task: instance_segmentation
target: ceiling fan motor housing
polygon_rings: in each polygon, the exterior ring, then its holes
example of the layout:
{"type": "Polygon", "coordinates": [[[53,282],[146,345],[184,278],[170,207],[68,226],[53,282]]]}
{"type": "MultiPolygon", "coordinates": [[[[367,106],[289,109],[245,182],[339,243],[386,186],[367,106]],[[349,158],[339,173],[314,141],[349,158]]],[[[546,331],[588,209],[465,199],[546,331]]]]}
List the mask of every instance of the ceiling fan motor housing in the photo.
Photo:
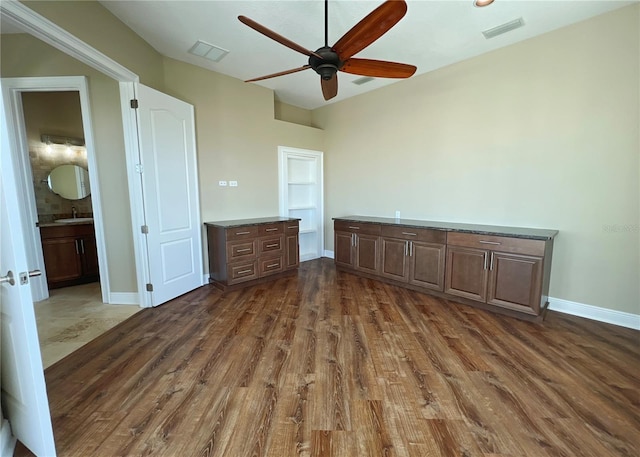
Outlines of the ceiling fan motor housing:
{"type": "Polygon", "coordinates": [[[320,75],[323,80],[329,80],[343,67],[343,62],[339,60],[338,54],[329,47],[325,46],[318,49],[316,53],[322,57],[322,60],[313,55],[309,56],[309,64],[313,70],[320,75]]]}

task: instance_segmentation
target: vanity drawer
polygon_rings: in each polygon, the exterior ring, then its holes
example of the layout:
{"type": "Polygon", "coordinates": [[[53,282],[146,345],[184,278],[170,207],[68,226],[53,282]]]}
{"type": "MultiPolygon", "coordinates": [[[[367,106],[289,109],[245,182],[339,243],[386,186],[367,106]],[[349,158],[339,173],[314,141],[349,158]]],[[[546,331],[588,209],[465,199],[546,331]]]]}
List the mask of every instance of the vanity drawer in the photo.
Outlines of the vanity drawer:
{"type": "Polygon", "coordinates": [[[238,241],[229,241],[226,243],[227,259],[231,262],[240,259],[256,256],[256,240],[240,240],[238,241]]]}
{"type": "Polygon", "coordinates": [[[299,223],[298,221],[294,221],[292,222],[288,222],[284,224],[285,226],[285,232],[288,234],[298,233],[299,231],[299,223]]]}
{"type": "Polygon", "coordinates": [[[509,253],[533,255],[543,257],[545,252],[545,241],[520,238],[516,238],[499,236],[474,234],[454,232],[449,232],[447,236],[447,244],[450,245],[468,247],[509,253]]]}
{"type": "Polygon", "coordinates": [[[240,240],[254,238],[258,235],[258,226],[240,226],[226,229],[226,241],[235,240],[240,240]]]}
{"type": "Polygon", "coordinates": [[[266,224],[258,226],[258,236],[260,236],[280,234],[284,232],[284,223],[275,223],[273,224],[266,224]]]}
{"type": "Polygon", "coordinates": [[[442,231],[429,229],[408,227],[394,226],[382,226],[382,236],[403,239],[413,241],[420,241],[433,243],[446,244],[446,232],[442,231]]]}
{"type": "Polygon", "coordinates": [[[264,237],[258,240],[260,254],[269,253],[275,253],[282,252],[284,242],[283,238],[284,238],[283,234],[278,236],[264,237]]]}
{"type": "Polygon", "coordinates": [[[251,261],[249,260],[244,262],[235,262],[231,264],[228,264],[227,270],[228,278],[228,284],[230,285],[246,281],[252,280],[258,278],[258,272],[257,263],[255,260],[251,261]]]}
{"type": "Polygon", "coordinates": [[[379,224],[367,223],[361,223],[345,221],[334,221],[334,231],[343,231],[355,233],[375,235],[379,235],[381,232],[381,227],[379,224]]]}
{"type": "Polygon", "coordinates": [[[282,254],[281,256],[266,258],[260,258],[259,263],[259,273],[260,277],[281,272],[284,270],[284,262],[282,254]]]}

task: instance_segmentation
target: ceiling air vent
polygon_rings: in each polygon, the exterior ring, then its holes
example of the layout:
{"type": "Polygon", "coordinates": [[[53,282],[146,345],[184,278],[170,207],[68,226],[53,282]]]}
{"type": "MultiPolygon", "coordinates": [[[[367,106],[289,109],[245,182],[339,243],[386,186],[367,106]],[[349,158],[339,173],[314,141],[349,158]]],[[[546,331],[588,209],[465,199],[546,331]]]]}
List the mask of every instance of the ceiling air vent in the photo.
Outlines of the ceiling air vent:
{"type": "Polygon", "coordinates": [[[522,18],[516,19],[503,24],[484,31],[482,33],[486,39],[489,39],[508,32],[524,26],[525,24],[522,18]]]}
{"type": "Polygon", "coordinates": [[[358,85],[362,85],[371,81],[375,79],[375,78],[366,76],[368,77],[362,77],[352,81],[352,83],[358,85]]]}
{"type": "Polygon", "coordinates": [[[215,62],[219,62],[223,58],[229,53],[229,51],[221,48],[202,41],[197,41],[189,50],[188,52],[199,57],[203,57],[215,62]]]}

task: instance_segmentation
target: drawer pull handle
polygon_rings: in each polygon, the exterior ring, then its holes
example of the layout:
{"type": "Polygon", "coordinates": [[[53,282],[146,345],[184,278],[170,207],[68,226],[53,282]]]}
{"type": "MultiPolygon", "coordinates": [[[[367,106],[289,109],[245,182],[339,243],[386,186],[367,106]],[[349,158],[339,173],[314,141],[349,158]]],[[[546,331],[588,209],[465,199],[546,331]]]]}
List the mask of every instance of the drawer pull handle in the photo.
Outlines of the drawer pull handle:
{"type": "Polygon", "coordinates": [[[416,233],[408,232],[402,232],[403,235],[412,236],[417,236],[417,234],[416,233]]]}
{"type": "Polygon", "coordinates": [[[277,243],[273,243],[275,244],[270,244],[266,245],[266,248],[278,247],[280,245],[277,243]]]}
{"type": "Polygon", "coordinates": [[[488,241],[483,240],[479,240],[479,243],[484,244],[496,245],[500,245],[501,244],[500,242],[488,241]]]}
{"type": "Polygon", "coordinates": [[[288,229],[296,229],[298,228],[297,224],[296,226],[288,226],[288,229]]]}
{"type": "Polygon", "coordinates": [[[267,232],[276,231],[279,229],[277,228],[269,228],[264,230],[267,232]]]}
{"type": "Polygon", "coordinates": [[[246,248],[242,249],[239,249],[236,251],[237,253],[251,251],[251,248],[246,248]]]}
{"type": "Polygon", "coordinates": [[[250,273],[254,272],[250,269],[246,269],[248,270],[241,270],[236,273],[238,274],[243,274],[250,273]]]}
{"type": "Polygon", "coordinates": [[[348,226],[349,229],[359,230],[360,228],[361,227],[353,226],[348,226]]]}
{"type": "Polygon", "coordinates": [[[272,268],[279,267],[280,264],[278,263],[274,263],[276,264],[271,264],[266,266],[266,268],[272,268]]]}
{"type": "Polygon", "coordinates": [[[235,235],[246,235],[252,233],[249,231],[245,231],[241,232],[236,232],[235,235]]]}

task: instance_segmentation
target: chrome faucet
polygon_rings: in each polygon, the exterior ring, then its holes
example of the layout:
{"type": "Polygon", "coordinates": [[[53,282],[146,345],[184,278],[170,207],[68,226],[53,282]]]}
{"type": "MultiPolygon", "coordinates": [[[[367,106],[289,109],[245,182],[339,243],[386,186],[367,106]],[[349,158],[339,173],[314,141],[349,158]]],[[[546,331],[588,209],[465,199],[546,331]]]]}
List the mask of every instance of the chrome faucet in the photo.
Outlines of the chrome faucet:
{"type": "Polygon", "coordinates": [[[75,218],[77,218],[77,214],[78,214],[76,209],[73,205],[71,208],[72,213],[72,217],[75,218]]]}

